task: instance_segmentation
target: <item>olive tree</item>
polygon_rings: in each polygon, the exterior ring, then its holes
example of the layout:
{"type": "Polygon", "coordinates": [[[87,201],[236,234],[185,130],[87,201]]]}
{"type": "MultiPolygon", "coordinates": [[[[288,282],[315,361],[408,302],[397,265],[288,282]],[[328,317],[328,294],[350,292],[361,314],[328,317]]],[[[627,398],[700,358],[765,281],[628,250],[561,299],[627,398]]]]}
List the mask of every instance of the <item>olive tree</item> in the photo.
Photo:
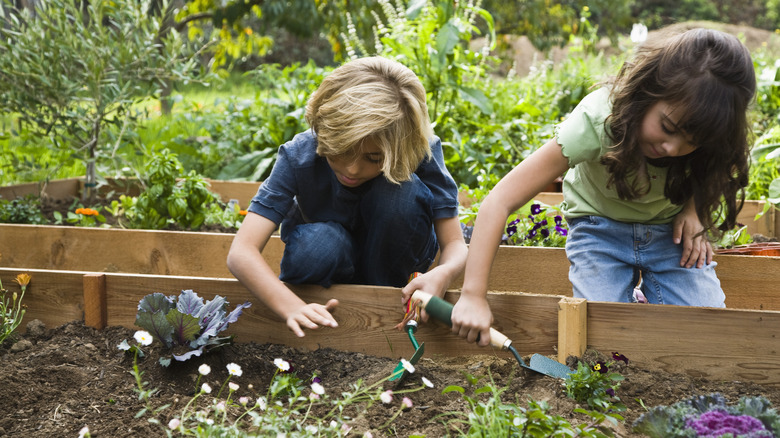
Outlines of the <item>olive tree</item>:
{"type": "Polygon", "coordinates": [[[188,46],[177,31],[169,26],[174,9],[165,1],[137,0],[48,0],[24,9],[16,9],[10,0],[0,0],[0,115],[10,115],[18,120],[23,132],[32,139],[69,152],[72,158],[84,161],[86,178],[85,199],[93,196],[97,178],[95,163],[112,154],[133,130],[136,119],[134,112],[135,105],[157,96],[167,80],[186,83],[196,79],[199,74],[198,51],[188,46]],[[110,138],[106,132],[111,125],[116,126],[110,138]]]}

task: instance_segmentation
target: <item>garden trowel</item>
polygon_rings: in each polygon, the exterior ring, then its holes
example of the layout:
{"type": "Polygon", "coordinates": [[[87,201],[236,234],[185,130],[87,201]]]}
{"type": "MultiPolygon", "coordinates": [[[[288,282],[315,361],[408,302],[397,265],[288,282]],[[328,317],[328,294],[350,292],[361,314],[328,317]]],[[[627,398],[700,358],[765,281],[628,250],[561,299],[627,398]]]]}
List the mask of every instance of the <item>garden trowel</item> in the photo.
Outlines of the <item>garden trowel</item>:
{"type": "MultiPolygon", "coordinates": [[[[527,364],[512,345],[512,341],[506,336],[491,327],[490,332],[491,339],[490,344],[495,347],[510,351],[521,366],[532,371],[556,378],[565,378],[572,372],[567,366],[545,356],[538,354],[533,354],[530,360],[530,364],[527,364]]],[[[415,291],[410,300],[414,300],[419,303],[425,309],[428,314],[451,327],[452,325],[451,316],[453,305],[443,299],[421,291],[415,291]]]]}
{"type": "MultiPolygon", "coordinates": [[[[412,344],[415,349],[414,353],[409,361],[412,365],[416,364],[424,353],[424,342],[421,344],[418,343],[414,335],[417,329],[418,325],[416,321],[413,319],[406,322],[405,327],[412,344]]],[[[399,380],[399,384],[408,374],[401,361],[399,363],[394,370],[390,381],[399,380]]]]}

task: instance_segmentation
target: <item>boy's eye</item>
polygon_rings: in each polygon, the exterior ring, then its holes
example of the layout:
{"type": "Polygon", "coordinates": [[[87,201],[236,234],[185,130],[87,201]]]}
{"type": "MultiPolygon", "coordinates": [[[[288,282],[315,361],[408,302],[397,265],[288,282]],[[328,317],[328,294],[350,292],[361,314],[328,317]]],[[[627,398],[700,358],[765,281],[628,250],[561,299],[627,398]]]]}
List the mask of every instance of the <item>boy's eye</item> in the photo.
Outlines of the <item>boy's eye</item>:
{"type": "Polygon", "coordinates": [[[366,160],[370,162],[370,163],[377,164],[382,162],[382,156],[379,154],[366,154],[365,156],[366,160]]]}

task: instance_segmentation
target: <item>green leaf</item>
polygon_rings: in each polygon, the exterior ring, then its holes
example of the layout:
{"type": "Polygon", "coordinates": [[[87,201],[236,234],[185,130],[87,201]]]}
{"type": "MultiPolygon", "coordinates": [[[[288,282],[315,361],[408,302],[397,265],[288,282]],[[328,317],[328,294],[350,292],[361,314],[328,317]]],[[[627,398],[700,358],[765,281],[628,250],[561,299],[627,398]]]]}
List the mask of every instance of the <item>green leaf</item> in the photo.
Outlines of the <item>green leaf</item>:
{"type": "Polygon", "coordinates": [[[493,113],[493,107],[491,102],[483,92],[477,88],[463,87],[459,87],[458,90],[462,98],[467,101],[478,107],[483,114],[489,115],[493,113]]]}
{"type": "Polygon", "coordinates": [[[200,334],[201,328],[196,317],[181,312],[176,309],[172,309],[166,316],[166,320],[172,327],[173,338],[178,345],[186,345],[200,334]]]}

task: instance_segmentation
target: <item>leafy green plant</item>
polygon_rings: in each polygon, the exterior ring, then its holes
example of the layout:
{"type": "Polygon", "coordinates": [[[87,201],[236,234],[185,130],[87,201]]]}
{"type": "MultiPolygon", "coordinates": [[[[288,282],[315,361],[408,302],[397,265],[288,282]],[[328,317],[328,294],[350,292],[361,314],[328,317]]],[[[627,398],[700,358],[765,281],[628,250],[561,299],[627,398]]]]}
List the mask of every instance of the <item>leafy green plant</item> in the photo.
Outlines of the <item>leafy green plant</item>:
{"type": "Polygon", "coordinates": [[[64,219],[59,211],[52,212],[55,219],[55,224],[69,223],[81,227],[92,227],[99,226],[99,224],[105,224],[106,220],[105,216],[100,213],[101,207],[91,208],[80,207],[71,212],[67,212],[67,215],[64,219]]]}
{"type": "Polygon", "coordinates": [[[146,189],[138,197],[120,196],[122,208],[131,228],[160,229],[176,224],[186,229],[199,229],[206,219],[211,203],[216,202],[216,197],[210,190],[206,180],[193,171],[182,177],[183,169],[176,155],[166,149],[155,155],[146,166],[146,176],[142,179],[146,189]]]}
{"type": "Polygon", "coordinates": [[[13,2],[4,0],[2,9],[4,24],[0,30],[0,113],[15,114],[28,135],[57,149],[64,149],[81,161],[86,169],[85,199],[93,196],[97,178],[96,164],[98,160],[109,161],[115,157],[114,151],[122,145],[122,133],[132,131],[136,120],[132,105],[154,96],[168,78],[186,81],[194,80],[199,58],[167,24],[169,3],[163,2],[154,3],[154,7],[167,13],[156,13],[151,1],[97,0],[81,4],[66,0],[37,1],[31,9],[16,9],[13,2]],[[114,126],[120,135],[110,145],[103,134],[108,126],[114,126]]]}
{"type": "Polygon", "coordinates": [[[613,360],[605,361],[598,361],[592,365],[582,361],[578,362],[577,370],[566,377],[565,384],[567,396],[580,403],[585,403],[592,408],[602,412],[619,412],[625,410],[625,406],[621,403],[616,391],[624,377],[618,373],[610,370],[618,360],[628,364],[628,358],[614,351],[612,355],[613,360]]]}
{"type": "Polygon", "coordinates": [[[26,311],[26,307],[21,304],[27,288],[30,282],[31,278],[29,274],[24,273],[16,275],[14,281],[19,285],[22,293],[12,292],[9,299],[9,291],[3,288],[1,280],[0,283],[0,344],[10,337],[16,329],[21,323],[26,311]]]}
{"type": "MultiPolygon", "coordinates": [[[[250,302],[239,305],[231,312],[227,314],[228,302],[218,294],[214,299],[204,302],[193,290],[185,290],[177,297],[173,296],[167,297],[161,293],[155,293],[145,296],[139,303],[135,324],[146,330],[168,350],[168,355],[160,355],[160,365],[169,366],[172,360],[185,361],[195,356],[199,356],[205,352],[232,342],[232,336],[218,337],[219,333],[227,328],[229,324],[235,322],[241,314],[243,309],[251,306],[250,302]]],[[[125,341],[122,345],[125,350],[129,349],[125,341]]]]}
{"type": "Polygon", "coordinates": [[[48,221],[41,211],[41,205],[40,198],[32,195],[29,195],[24,197],[11,200],[0,199],[0,223],[38,224],[46,224],[48,221]]]}
{"type": "MultiPolygon", "coordinates": [[[[491,376],[489,383],[473,390],[473,395],[469,395],[464,387],[452,385],[444,389],[442,393],[459,393],[469,406],[468,412],[446,412],[438,417],[446,424],[458,431],[459,436],[468,437],[556,437],[573,436],[599,438],[612,436],[605,423],[615,424],[623,418],[615,414],[608,415],[601,413],[582,410],[577,411],[590,418],[591,421],[574,426],[561,416],[548,414],[549,407],[545,401],[539,402],[529,398],[528,408],[520,407],[518,403],[507,403],[502,400],[502,395],[507,388],[497,388],[491,376]]],[[[474,386],[482,379],[472,376],[467,376],[467,380],[474,386]]]]}
{"type": "Polygon", "coordinates": [[[736,405],[728,405],[727,399],[720,393],[713,394],[693,396],[668,406],[658,406],[650,409],[636,420],[633,425],[633,431],[644,434],[652,438],[684,438],[702,436],[728,436],[752,438],[767,438],[776,436],[780,431],[780,416],[765,397],[742,397],[736,405]]]}

